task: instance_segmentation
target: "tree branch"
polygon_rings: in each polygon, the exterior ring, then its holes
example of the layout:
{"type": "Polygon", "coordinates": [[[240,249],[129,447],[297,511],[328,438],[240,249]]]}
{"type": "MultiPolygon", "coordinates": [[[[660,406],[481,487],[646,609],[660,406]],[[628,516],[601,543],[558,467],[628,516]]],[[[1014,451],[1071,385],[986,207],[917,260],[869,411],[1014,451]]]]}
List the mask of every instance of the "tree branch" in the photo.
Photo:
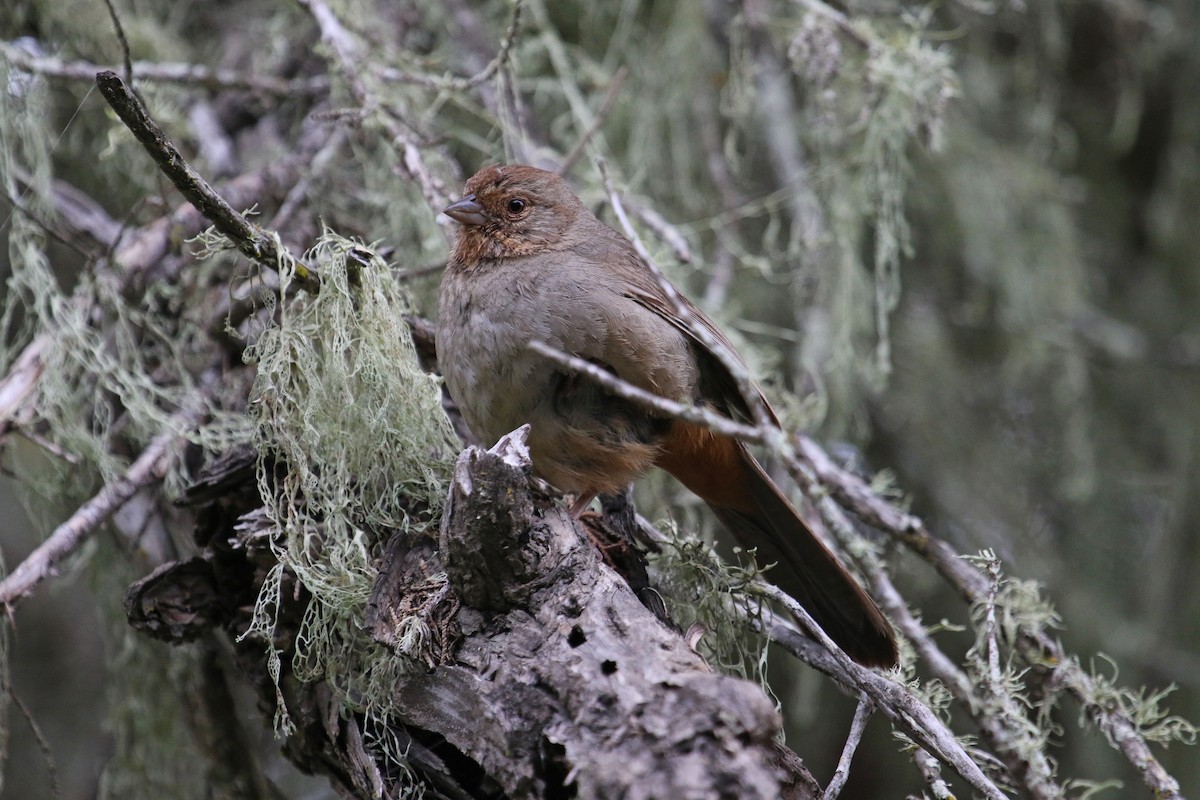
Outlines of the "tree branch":
{"type": "Polygon", "coordinates": [[[874,705],[866,696],[862,695],[853,717],[844,747],[834,774],[827,785],[821,800],[836,800],[849,777],[851,763],[866,727],[866,724],[874,710],[874,705]]]}
{"type": "Polygon", "coordinates": [[[291,265],[298,283],[310,292],[318,292],[320,285],[319,276],[284,249],[277,239],[251,223],[214,191],[204,178],[189,165],[178,150],[116,73],[102,70],[96,77],[97,86],[109,104],[180,192],[224,235],[247,257],[273,270],[284,271],[291,265]]]}
{"type": "Polygon", "coordinates": [[[31,594],[38,584],[55,574],[59,563],[78,548],[110,515],[140,489],[160,479],[168,472],[177,456],[175,449],[181,430],[196,423],[201,413],[195,408],[172,415],[165,430],[152,440],[121,478],[106,485],[92,498],[79,507],[71,517],[63,523],[10,574],[0,584],[0,604],[11,610],[23,598],[31,594]]]}
{"type": "Polygon", "coordinates": [[[390,82],[416,84],[424,87],[443,91],[462,92],[476,87],[493,78],[508,60],[520,29],[521,14],[524,0],[512,0],[512,9],[504,39],[496,56],[477,74],[467,77],[441,77],[405,72],[394,69],[385,69],[380,71],[380,77],[390,82]]]}
{"type": "MultiPolygon", "coordinates": [[[[842,680],[848,677],[850,685],[870,698],[879,710],[891,719],[894,725],[953,769],[987,800],[1005,800],[1005,795],[982,771],[958,742],[955,736],[925,703],[904,686],[878,672],[863,667],[855,663],[836,646],[799,603],[776,587],[762,583],[756,589],[781,605],[802,625],[806,634],[817,641],[827,652],[828,657],[811,660],[812,650],[808,648],[796,648],[794,652],[816,668],[842,680]]],[[[789,626],[775,617],[770,627],[771,637],[792,651],[796,646],[795,634],[787,634],[789,626]]]]}
{"type": "MultiPolygon", "coordinates": [[[[990,590],[989,580],[979,569],[963,559],[946,542],[930,535],[922,520],[897,508],[876,493],[859,477],[837,466],[817,444],[807,437],[798,437],[797,453],[801,460],[846,508],[865,522],[895,537],[928,562],[972,605],[985,603],[990,590]]],[[[1138,771],[1147,786],[1161,798],[1181,798],[1179,783],[1166,770],[1152,752],[1138,725],[1125,710],[1113,703],[1101,702],[1096,680],[1064,651],[1060,643],[1041,628],[1031,629],[1027,627],[1021,629],[1015,645],[1027,663],[1051,665],[1049,682],[1063,687],[1082,704],[1087,717],[1138,771]]],[[[1029,764],[1031,785],[1053,786],[1048,765],[1029,764]]]]}
{"type": "MultiPolygon", "coordinates": [[[[134,61],[131,66],[134,81],[170,83],[214,90],[244,90],[284,99],[324,94],[329,90],[328,78],[321,76],[292,80],[284,80],[268,77],[248,75],[230,70],[215,70],[201,64],[134,61]]],[[[17,68],[23,71],[48,77],[93,82],[100,71],[112,71],[111,68],[85,61],[66,61],[53,57],[31,55],[20,47],[7,42],[0,42],[0,54],[17,68]]]]}

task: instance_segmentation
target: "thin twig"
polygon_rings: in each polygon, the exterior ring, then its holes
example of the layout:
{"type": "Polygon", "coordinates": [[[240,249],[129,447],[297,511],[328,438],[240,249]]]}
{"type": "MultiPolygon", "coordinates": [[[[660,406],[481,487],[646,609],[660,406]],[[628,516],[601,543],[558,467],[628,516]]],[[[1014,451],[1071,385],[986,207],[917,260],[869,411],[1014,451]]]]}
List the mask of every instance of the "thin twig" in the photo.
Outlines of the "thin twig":
{"type": "Polygon", "coordinates": [[[564,177],[578,160],[591,140],[603,125],[604,121],[610,112],[628,72],[627,67],[620,67],[612,77],[595,119],[565,158],[556,173],[564,177]]]}
{"type": "Polygon", "coordinates": [[[520,29],[521,14],[524,0],[513,0],[513,7],[503,42],[496,56],[478,73],[469,77],[441,77],[405,72],[394,69],[386,69],[379,72],[380,77],[389,82],[414,84],[433,89],[449,91],[465,91],[476,87],[493,78],[509,59],[520,29]]]}
{"type": "Polygon", "coordinates": [[[102,71],[96,77],[98,88],[113,109],[180,192],[223,234],[246,256],[271,269],[282,271],[292,264],[297,283],[310,292],[319,292],[320,280],[316,273],[285,250],[275,236],[269,235],[234,209],[210,187],[205,179],[188,164],[182,155],[125,84],[113,71],[102,71]]]}
{"type": "MultiPolygon", "coordinates": [[[[709,94],[701,93],[696,96],[693,113],[699,141],[704,153],[707,170],[712,183],[718,190],[721,211],[725,214],[745,204],[744,194],[736,188],[730,165],[724,156],[720,122],[723,118],[719,106],[709,94]]],[[[711,260],[712,270],[703,294],[704,306],[710,308],[716,308],[724,305],[726,294],[734,276],[735,256],[730,242],[735,239],[735,228],[741,221],[733,218],[727,226],[714,226],[716,250],[711,260]]]]}
{"type": "Polygon", "coordinates": [[[592,362],[568,354],[537,339],[528,343],[529,349],[576,373],[586,376],[611,392],[638,405],[651,412],[680,419],[702,425],[720,434],[754,444],[767,445],[774,441],[774,437],[765,433],[759,428],[735,421],[703,407],[679,403],[649,392],[620,379],[592,362]]]}
{"type": "Polygon", "coordinates": [[[1048,682],[1058,682],[1080,701],[1089,720],[1100,729],[1110,744],[1121,752],[1140,774],[1145,785],[1153,791],[1156,800],[1183,800],[1178,781],[1168,773],[1159,760],[1153,755],[1140,727],[1124,710],[1106,702],[1099,702],[1095,678],[1083,670],[1075,659],[1067,658],[1056,640],[1039,631],[1036,636],[1025,632],[1017,642],[1026,660],[1037,658],[1058,660],[1058,664],[1048,682]]]}
{"type": "Polygon", "coordinates": [[[865,730],[866,724],[874,710],[874,705],[865,694],[861,694],[837,767],[824,792],[821,800],[836,800],[848,779],[851,762],[865,730]]]}
{"type": "Polygon", "coordinates": [[[169,471],[177,455],[175,445],[180,436],[180,431],[194,424],[200,415],[199,409],[189,409],[177,413],[170,418],[165,430],[152,440],[123,476],[104,486],[97,494],[80,506],[70,518],[63,523],[10,574],[0,584],[0,605],[11,611],[18,601],[31,594],[42,581],[56,574],[57,566],[72,553],[118,508],[142,488],[160,479],[169,471]]]}
{"type": "Polygon", "coordinates": [[[778,616],[768,612],[760,623],[749,619],[750,624],[764,626],[773,640],[804,662],[865,694],[894,725],[952,769],[988,800],[1005,800],[1005,796],[970,757],[954,735],[928,706],[903,685],[880,673],[863,667],[854,662],[832,642],[800,604],[776,587],[759,581],[754,590],[783,606],[815,644],[778,616]]]}
{"type": "MultiPolygon", "coordinates": [[[[800,118],[791,69],[781,60],[768,22],[767,3],[760,0],[742,0],[749,50],[752,59],[757,112],[763,123],[763,146],[779,187],[785,190],[789,221],[789,234],[798,244],[811,270],[818,274],[841,270],[834,243],[838,239],[833,234],[826,208],[816,190],[810,155],[806,150],[803,138],[796,135],[791,126],[780,121],[800,118]]],[[[797,330],[807,330],[812,325],[809,302],[792,303],[794,326],[797,330]]],[[[806,358],[804,348],[799,344],[792,349],[791,358],[799,373],[804,374],[806,358]]]]}
{"type": "MultiPolygon", "coordinates": [[[[136,61],[131,64],[134,82],[170,83],[186,86],[194,86],[216,91],[234,90],[254,92],[261,95],[292,99],[301,96],[321,95],[329,91],[329,80],[323,76],[285,80],[263,76],[248,75],[230,70],[213,69],[204,65],[179,62],[158,62],[136,61]]],[[[19,70],[53,78],[93,82],[98,72],[113,69],[109,66],[84,61],[64,61],[55,57],[35,56],[9,43],[0,42],[0,54],[19,70]]]]}
{"type": "Polygon", "coordinates": [[[132,85],[133,75],[131,50],[122,23],[111,0],[103,0],[114,27],[121,51],[126,83],[132,85]]]}
{"type": "Polygon", "coordinates": [[[674,252],[677,260],[682,263],[691,263],[693,258],[688,241],[678,229],[662,217],[657,211],[650,207],[638,204],[630,206],[633,213],[662,239],[674,252]]]}
{"type": "Polygon", "coordinates": [[[50,743],[30,710],[9,684],[5,687],[11,700],[24,718],[32,734],[45,763],[47,776],[50,784],[50,793],[53,798],[62,798],[63,796],[59,779],[59,772],[50,743]]]}
{"type": "Polygon", "coordinates": [[[986,656],[988,688],[995,694],[1002,694],[1002,677],[1000,665],[1000,651],[998,639],[998,625],[996,615],[997,598],[1000,590],[1001,576],[1000,565],[993,552],[987,551],[990,557],[986,567],[989,578],[989,588],[986,598],[985,628],[987,648],[986,656]]]}
{"type": "Polygon", "coordinates": [[[400,125],[395,110],[371,94],[362,78],[361,72],[367,68],[363,63],[361,45],[352,33],[343,26],[335,14],[323,0],[296,0],[299,4],[309,12],[318,26],[322,40],[332,51],[338,70],[354,98],[365,112],[379,112],[378,117],[401,157],[395,166],[411,180],[416,182],[430,207],[439,210],[449,203],[449,198],[443,182],[429,171],[417,139],[400,125]]]}
{"type": "Polygon", "coordinates": [[[936,759],[923,748],[917,748],[912,755],[913,760],[929,788],[934,800],[955,800],[955,795],[941,775],[940,765],[936,759]]]}
{"type": "Polygon", "coordinates": [[[18,429],[16,433],[47,452],[48,453],[72,465],[77,465],[81,462],[79,456],[66,450],[60,446],[41,435],[33,431],[25,429],[18,429]]]}
{"type": "Polygon", "coordinates": [[[437,262],[420,266],[396,270],[392,274],[394,279],[401,282],[407,281],[439,273],[445,270],[445,262],[437,262]]]}
{"type": "Polygon", "coordinates": [[[987,578],[976,568],[963,560],[957,552],[943,541],[931,535],[921,519],[897,507],[875,492],[862,478],[837,466],[823,449],[809,437],[799,435],[796,439],[796,452],[801,462],[813,470],[814,476],[847,508],[867,524],[890,533],[935,567],[942,574],[967,602],[974,602],[985,595],[988,587],[987,578]]]}

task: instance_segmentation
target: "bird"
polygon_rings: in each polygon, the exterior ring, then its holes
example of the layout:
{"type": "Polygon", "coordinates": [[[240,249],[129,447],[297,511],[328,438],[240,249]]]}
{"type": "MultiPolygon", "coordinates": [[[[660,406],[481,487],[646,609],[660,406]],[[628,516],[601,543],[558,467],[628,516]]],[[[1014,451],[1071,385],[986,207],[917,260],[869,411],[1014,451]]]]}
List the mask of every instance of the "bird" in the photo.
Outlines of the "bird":
{"type": "MultiPolygon", "coordinates": [[[[599,493],[616,493],[653,467],[664,469],[703,501],[743,547],[753,549],[760,564],[775,564],[764,576],[795,599],[851,658],[866,666],[891,667],[898,661],[895,637],[881,610],[813,531],[743,443],[693,422],[654,412],[531,349],[532,340],[590,362],[627,383],[671,401],[693,404],[739,419],[755,417],[728,364],[736,350],[712,320],[682,295],[672,298],[626,237],[596,218],[558,174],[526,165],[489,165],[467,180],[462,197],[443,209],[459,225],[439,291],[435,352],[446,386],[472,432],[489,444],[526,423],[533,472],[559,490],[576,495],[576,515],[599,493]],[[726,361],[714,351],[725,348],[726,361]]],[[[752,400],[774,425],[779,422],[756,386],[752,400]]]]}

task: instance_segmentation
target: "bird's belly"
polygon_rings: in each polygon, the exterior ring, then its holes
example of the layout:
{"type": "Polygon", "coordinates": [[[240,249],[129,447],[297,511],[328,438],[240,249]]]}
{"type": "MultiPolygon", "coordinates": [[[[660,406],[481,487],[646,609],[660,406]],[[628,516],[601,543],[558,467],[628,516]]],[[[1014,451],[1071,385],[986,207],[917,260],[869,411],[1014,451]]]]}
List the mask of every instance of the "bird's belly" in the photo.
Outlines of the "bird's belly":
{"type": "Polygon", "coordinates": [[[472,431],[490,446],[503,435],[531,420],[538,398],[549,390],[549,375],[539,377],[532,355],[505,322],[485,313],[475,313],[466,316],[460,324],[438,331],[439,360],[450,391],[472,431]]]}

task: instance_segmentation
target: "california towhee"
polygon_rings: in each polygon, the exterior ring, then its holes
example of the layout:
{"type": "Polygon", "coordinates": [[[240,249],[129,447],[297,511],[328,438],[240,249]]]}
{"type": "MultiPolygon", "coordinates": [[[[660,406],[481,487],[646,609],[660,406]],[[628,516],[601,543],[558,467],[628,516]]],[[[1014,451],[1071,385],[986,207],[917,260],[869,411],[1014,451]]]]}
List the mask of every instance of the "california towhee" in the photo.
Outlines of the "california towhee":
{"type": "MultiPolygon", "coordinates": [[[[549,361],[527,347],[533,339],[596,363],[630,384],[675,401],[700,404],[743,419],[751,415],[731,373],[680,318],[658,282],[625,238],[598,220],[557,175],[531,166],[484,167],[466,183],[463,198],[444,209],[461,227],[440,288],[436,354],[447,385],[473,432],[489,443],[527,422],[531,425],[529,440],[534,471],[560,490],[578,494],[581,508],[597,493],[618,491],[654,465],[666,470],[707,503],[743,546],[756,549],[762,563],[779,563],[766,576],[798,600],[851,657],[865,665],[895,665],[898,655],[891,628],[877,607],[814,534],[742,443],[695,424],[654,414],[549,361]]],[[[728,340],[701,311],[687,304],[696,322],[732,353],[728,340]]],[[[754,398],[774,421],[764,397],[754,398]]]]}

